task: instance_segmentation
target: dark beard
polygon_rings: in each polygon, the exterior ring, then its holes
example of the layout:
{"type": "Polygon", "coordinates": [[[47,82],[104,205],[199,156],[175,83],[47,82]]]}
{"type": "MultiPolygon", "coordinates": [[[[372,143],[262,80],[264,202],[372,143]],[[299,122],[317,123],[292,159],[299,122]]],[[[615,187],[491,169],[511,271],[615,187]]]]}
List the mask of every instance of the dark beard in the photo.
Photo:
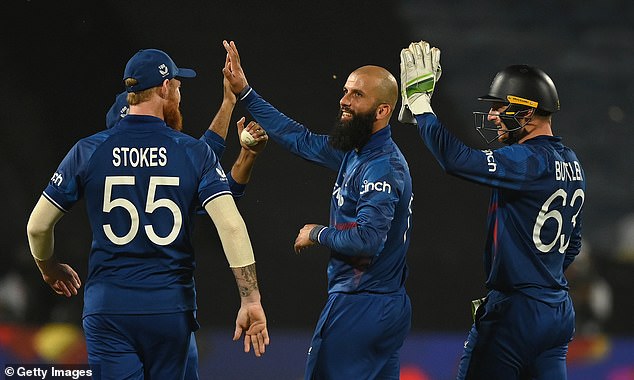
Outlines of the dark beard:
{"type": "Polygon", "coordinates": [[[371,136],[373,124],[375,120],[375,114],[376,110],[361,114],[353,113],[349,110],[345,110],[352,113],[352,119],[349,121],[342,121],[341,117],[343,110],[340,110],[338,118],[333,129],[329,135],[329,144],[336,149],[343,151],[349,151],[353,149],[361,149],[369,140],[371,136]]]}

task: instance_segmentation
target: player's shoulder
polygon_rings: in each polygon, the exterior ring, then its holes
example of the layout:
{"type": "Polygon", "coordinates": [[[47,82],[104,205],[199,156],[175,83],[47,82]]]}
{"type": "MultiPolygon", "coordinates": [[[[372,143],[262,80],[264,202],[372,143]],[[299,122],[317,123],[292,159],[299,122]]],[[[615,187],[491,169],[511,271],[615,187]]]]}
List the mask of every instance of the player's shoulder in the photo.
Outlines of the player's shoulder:
{"type": "Polygon", "coordinates": [[[104,129],[106,130],[101,130],[90,135],[84,137],[79,140],[81,142],[85,142],[87,143],[95,141],[102,141],[108,138],[117,132],[113,129],[104,129]]]}
{"type": "Polygon", "coordinates": [[[492,150],[495,156],[504,156],[509,159],[524,159],[530,156],[541,155],[546,152],[553,150],[552,146],[547,144],[539,143],[534,139],[532,139],[527,142],[523,143],[516,143],[497,148],[492,150]]]}
{"type": "Polygon", "coordinates": [[[407,162],[401,152],[396,148],[385,150],[381,153],[366,161],[362,168],[363,175],[378,178],[397,178],[399,179],[410,178],[409,168],[407,162]]]}
{"type": "Polygon", "coordinates": [[[75,145],[75,149],[86,151],[92,151],[96,149],[107,140],[115,133],[112,129],[100,131],[88,136],[81,138],[77,141],[75,145]]]}
{"type": "Polygon", "coordinates": [[[381,165],[384,165],[390,168],[394,172],[398,173],[403,172],[409,173],[409,166],[406,158],[398,146],[395,141],[391,141],[391,143],[386,145],[384,152],[385,153],[381,155],[381,159],[377,162],[381,165]]]}
{"type": "Polygon", "coordinates": [[[180,148],[187,154],[191,156],[196,161],[209,156],[214,156],[213,152],[207,143],[182,132],[173,130],[164,131],[174,144],[180,148]]]}
{"type": "Polygon", "coordinates": [[[200,149],[204,150],[208,146],[205,142],[200,140],[180,131],[177,131],[170,128],[166,128],[160,131],[160,136],[155,134],[154,138],[165,139],[170,140],[173,144],[181,147],[187,149],[200,149]]]}

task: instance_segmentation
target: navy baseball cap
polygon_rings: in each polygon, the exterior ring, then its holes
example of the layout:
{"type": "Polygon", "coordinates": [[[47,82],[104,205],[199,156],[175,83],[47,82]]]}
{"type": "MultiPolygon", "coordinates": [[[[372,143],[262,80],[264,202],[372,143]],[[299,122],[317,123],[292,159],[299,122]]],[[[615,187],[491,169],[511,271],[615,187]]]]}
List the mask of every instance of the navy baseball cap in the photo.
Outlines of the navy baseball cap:
{"type": "Polygon", "coordinates": [[[123,80],[129,78],[133,78],[137,80],[138,84],[131,86],[126,86],[127,92],[136,92],[161,85],[165,79],[171,79],[175,77],[183,77],[192,78],[196,76],[196,72],[192,69],[178,68],[172,59],[163,51],[156,49],[145,49],[139,51],[127,62],[124,73],[123,80]]]}
{"type": "Polygon", "coordinates": [[[107,129],[114,127],[118,121],[127,115],[129,111],[129,106],[127,102],[127,91],[123,91],[117,95],[115,101],[108,111],[106,115],[106,125],[107,129]]]}

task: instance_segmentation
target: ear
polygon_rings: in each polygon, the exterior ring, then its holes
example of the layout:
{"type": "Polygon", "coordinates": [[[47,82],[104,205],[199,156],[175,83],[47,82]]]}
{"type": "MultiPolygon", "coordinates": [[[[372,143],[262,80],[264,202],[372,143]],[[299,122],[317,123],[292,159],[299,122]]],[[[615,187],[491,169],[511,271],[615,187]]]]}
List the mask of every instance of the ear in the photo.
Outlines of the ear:
{"type": "Polygon", "coordinates": [[[375,116],[377,120],[381,120],[387,118],[391,115],[392,111],[392,107],[389,104],[385,103],[381,103],[377,108],[375,116]]]}
{"type": "Polygon", "coordinates": [[[534,116],[535,112],[535,110],[534,108],[530,108],[522,112],[522,118],[525,118],[530,119],[534,116]]]}
{"type": "Polygon", "coordinates": [[[162,84],[160,88],[159,94],[161,98],[165,99],[167,98],[169,93],[170,81],[169,79],[165,79],[162,84]]]}

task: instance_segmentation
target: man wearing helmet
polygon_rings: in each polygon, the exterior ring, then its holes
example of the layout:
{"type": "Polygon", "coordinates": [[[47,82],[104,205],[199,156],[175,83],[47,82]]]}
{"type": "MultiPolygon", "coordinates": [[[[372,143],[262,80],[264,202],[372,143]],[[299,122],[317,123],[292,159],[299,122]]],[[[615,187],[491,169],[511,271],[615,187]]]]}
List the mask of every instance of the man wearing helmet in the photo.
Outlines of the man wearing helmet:
{"type": "Polygon", "coordinates": [[[559,98],[554,84],[549,76],[540,69],[526,65],[512,65],[499,72],[493,80],[488,94],[477,99],[491,103],[490,112],[474,112],[477,121],[476,128],[488,143],[496,139],[507,144],[520,143],[532,137],[539,135],[552,135],[551,122],[551,115],[560,109],[559,98]],[[485,133],[491,130],[496,131],[495,139],[488,139],[485,133]],[[488,121],[494,124],[493,128],[485,126],[488,121]]]}
{"type": "Polygon", "coordinates": [[[433,112],[430,103],[435,85],[441,75],[440,50],[422,40],[401,51],[401,81],[402,105],[399,121],[417,123],[422,139],[443,168],[448,173],[492,188],[488,219],[488,233],[484,255],[487,295],[484,299],[474,301],[474,322],[466,342],[458,370],[457,379],[566,379],[566,351],[574,333],[574,312],[564,272],[580,251],[582,207],[585,199],[585,174],[575,153],[552,134],[552,114],[560,109],[556,88],[550,77],[539,69],[525,65],[509,66],[495,75],[488,94],[478,99],[490,104],[489,112],[475,112],[477,130],[489,143],[496,140],[509,145],[495,150],[479,150],[468,147],[443,127],[433,112]],[[488,130],[495,133],[492,138],[485,137],[488,130]]]}

